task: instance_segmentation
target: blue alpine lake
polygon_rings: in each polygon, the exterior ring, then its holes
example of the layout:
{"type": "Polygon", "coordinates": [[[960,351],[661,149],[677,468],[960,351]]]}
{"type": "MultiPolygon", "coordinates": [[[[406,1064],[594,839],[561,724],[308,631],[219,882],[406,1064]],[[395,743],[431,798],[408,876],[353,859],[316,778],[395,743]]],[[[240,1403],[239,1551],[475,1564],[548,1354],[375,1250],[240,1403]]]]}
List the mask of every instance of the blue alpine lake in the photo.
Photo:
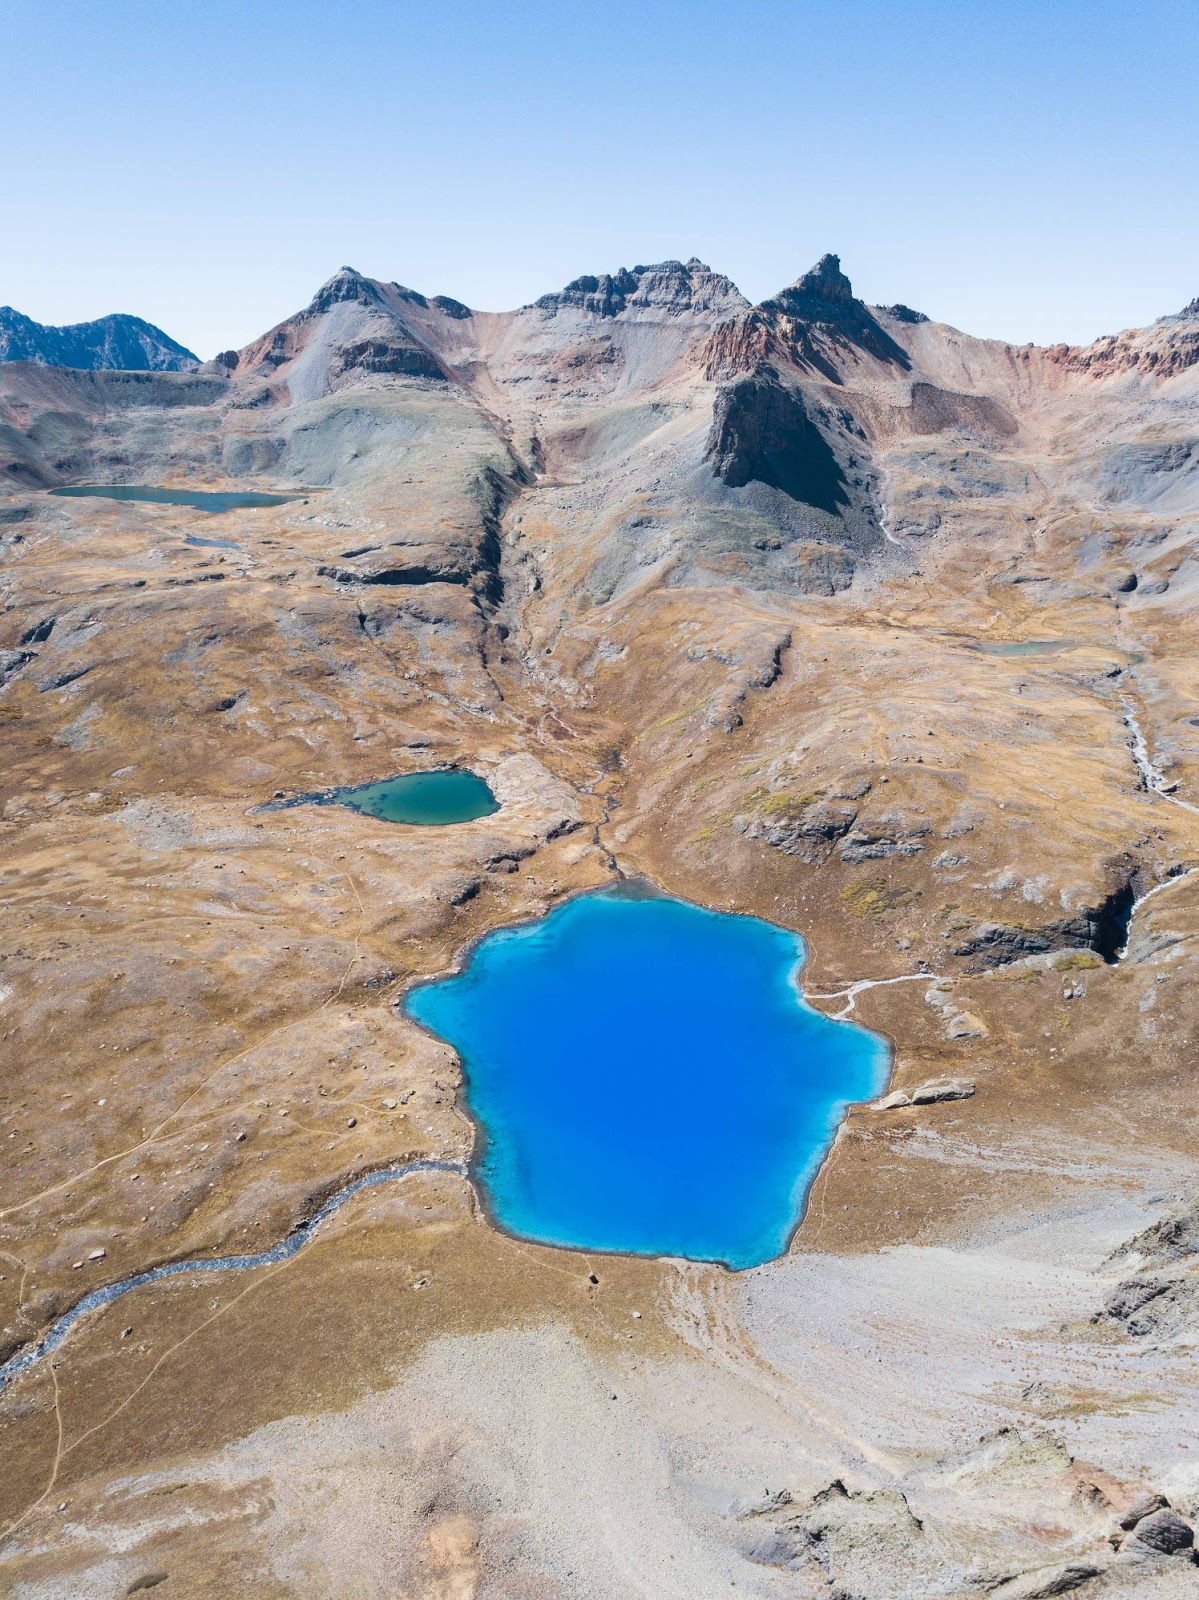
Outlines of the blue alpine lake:
{"type": "Polygon", "coordinates": [[[291,494],[280,494],[244,491],[197,491],[141,485],[90,485],[62,487],[50,490],[51,495],[70,498],[100,497],[121,501],[183,507],[217,513],[240,509],[251,509],[282,505],[300,498],[311,491],[299,490],[291,494]]]}
{"type": "Polygon", "coordinates": [[[796,980],[806,952],[799,935],[757,919],[707,910],[635,885],[572,898],[538,922],[492,932],[475,945],[461,973],[418,986],[405,999],[407,1015],[453,1046],[464,1065],[464,1100],[481,1133],[475,1171],[485,1202],[499,1226],[530,1240],[588,1249],[692,1258],[746,1269],[785,1251],[811,1183],[847,1104],[875,1097],[885,1085],[890,1054],[884,1040],[856,1025],[827,1018],[803,1002],[796,980]]]}

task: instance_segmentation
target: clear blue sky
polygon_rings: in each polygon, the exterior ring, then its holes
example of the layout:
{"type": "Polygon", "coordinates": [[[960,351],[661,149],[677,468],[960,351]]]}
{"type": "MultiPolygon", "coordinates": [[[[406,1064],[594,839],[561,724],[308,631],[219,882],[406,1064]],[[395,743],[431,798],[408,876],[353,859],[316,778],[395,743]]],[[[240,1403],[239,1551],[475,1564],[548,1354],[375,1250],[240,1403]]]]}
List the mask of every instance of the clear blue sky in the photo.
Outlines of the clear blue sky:
{"type": "Polygon", "coordinates": [[[731,275],[754,300],[789,282],[825,250],[835,250],[865,299],[906,302],[970,331],[1020,341],[1079,341],[1174,310],[1199,293],[1199,31],[1194,2],[866,0],[580,4],[307,0],[0,0],[0,300],[54,324],[125,309],[149,318],[204,356],[246,341],[294,310],[342,263],[489,310],[519,305],[583,272],[695,253],[731,275]]]}

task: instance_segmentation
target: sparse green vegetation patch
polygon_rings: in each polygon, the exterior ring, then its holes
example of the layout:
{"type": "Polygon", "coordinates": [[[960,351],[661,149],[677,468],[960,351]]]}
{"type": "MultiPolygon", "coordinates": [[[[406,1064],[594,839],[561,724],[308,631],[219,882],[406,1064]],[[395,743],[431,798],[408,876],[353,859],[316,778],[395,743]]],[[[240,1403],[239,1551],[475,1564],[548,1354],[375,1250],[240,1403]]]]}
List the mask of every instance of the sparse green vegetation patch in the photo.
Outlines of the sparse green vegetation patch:
{"type": "Polygon", "coordinates": [[[761,806],[762,815],[774,821],[786,822],[798,820],[806,809],[816,802],[819,796],[809,793],[799,795],[787,792],[775,792],[767,796],[761,806]]]}
{"type": "Polygon", "coordinates": [[[888,912],[910,904],[917,896],[917,892],[879,876],[857,878],[841,891],[840,898],[851,915],[878,921],[888,912]]]}

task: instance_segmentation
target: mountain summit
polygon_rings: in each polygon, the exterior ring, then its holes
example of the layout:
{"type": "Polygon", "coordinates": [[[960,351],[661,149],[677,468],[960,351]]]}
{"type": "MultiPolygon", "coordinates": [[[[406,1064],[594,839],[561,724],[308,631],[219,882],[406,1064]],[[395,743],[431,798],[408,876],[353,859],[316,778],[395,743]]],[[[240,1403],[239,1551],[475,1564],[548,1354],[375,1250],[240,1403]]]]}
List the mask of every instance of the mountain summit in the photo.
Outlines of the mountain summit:
{"type": "Polygon", "coordinates": [[[133,315],[111,314],[92,321],[57,327],[42,324],[8,306],[0,307],[0,362],[29,361],[46,365],[92,370],[184,371],[198,364],[198,357],[155,326],[133,315]]]}

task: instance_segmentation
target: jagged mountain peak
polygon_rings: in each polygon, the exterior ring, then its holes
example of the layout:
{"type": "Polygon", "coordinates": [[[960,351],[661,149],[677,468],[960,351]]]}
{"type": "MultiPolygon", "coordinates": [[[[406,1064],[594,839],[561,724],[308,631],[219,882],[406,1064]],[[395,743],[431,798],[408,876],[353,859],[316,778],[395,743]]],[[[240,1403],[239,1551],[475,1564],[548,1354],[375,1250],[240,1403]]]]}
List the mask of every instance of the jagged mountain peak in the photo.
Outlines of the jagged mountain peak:
{"type": "Polygon", "coordinates": [[[812,268],[798,279],[793,287],[797,294],[804,295],[829,303],[845,303],[854,299],[851,281],[841,269],[840,257],[834,253],[825,253],[812,268]]]}
{"type": "MultiPolygon", "coordinates": [[[[716,328],[705,355],[707,377],[727,377],[752,370],[759,362],[779,359],[821,372],[830,382],[842,382],[841,366],[848,353],[855,359],[865,355],[905,371],[910,365],[909,355],[854,292],[836,254],[826,253],[811,269],[786,288],[716,328]]],[[[920,321],[920,314],[897,307],[896,321],[920,321]]]]}
{"type": "Polygon", "coordinates": [[[198,366],[198,357],[154,325],[129,314],[110,314],[92,321],[62,326],[44,325],[8,306],[0,307],[0,362],[29,361],[42,365],[91,370],[179,371],[198,366]]]}
{"type": "Polygon", "coordinates": [[[840,258],[837,254],[825,253],[814,266],[785,288],[761,304],[765,308],[782,310],[791,315],[810,317],[823,311],[826,316],[828,308],[844,308],[860,304],[854,296],[851,282],[841,269],[840,258]]]}
{"type": "Polygon", "coordinates": [[[366,304],[382,304],[382,298],[379,288],[376,284],[352,267],[344,266],[321,286],[307,310],[314,313],[328,310],[337,303],[354,301],[366,304]]]}
{"type": "Polygon", "coordinates": [[[1199,320],[1199,297],[1196,297],[1178,311],[1159,319],[1159,323],[1171,323],[1185,321],[1199,320]]]}
{"type": "Polygon", "coordinates": [[[553,312],[572,306],[605,317],[615,317],[628,310],[653,310],[676,314],[687,312],[724,315],[746,308],[748,303],[732,281],[693,256],[685,262],[672,259],[653,264],[641,264],[598,276],[585,274],[568,283],[562,291],[540,297],[535,303],[537,309],[553,312]]]}

